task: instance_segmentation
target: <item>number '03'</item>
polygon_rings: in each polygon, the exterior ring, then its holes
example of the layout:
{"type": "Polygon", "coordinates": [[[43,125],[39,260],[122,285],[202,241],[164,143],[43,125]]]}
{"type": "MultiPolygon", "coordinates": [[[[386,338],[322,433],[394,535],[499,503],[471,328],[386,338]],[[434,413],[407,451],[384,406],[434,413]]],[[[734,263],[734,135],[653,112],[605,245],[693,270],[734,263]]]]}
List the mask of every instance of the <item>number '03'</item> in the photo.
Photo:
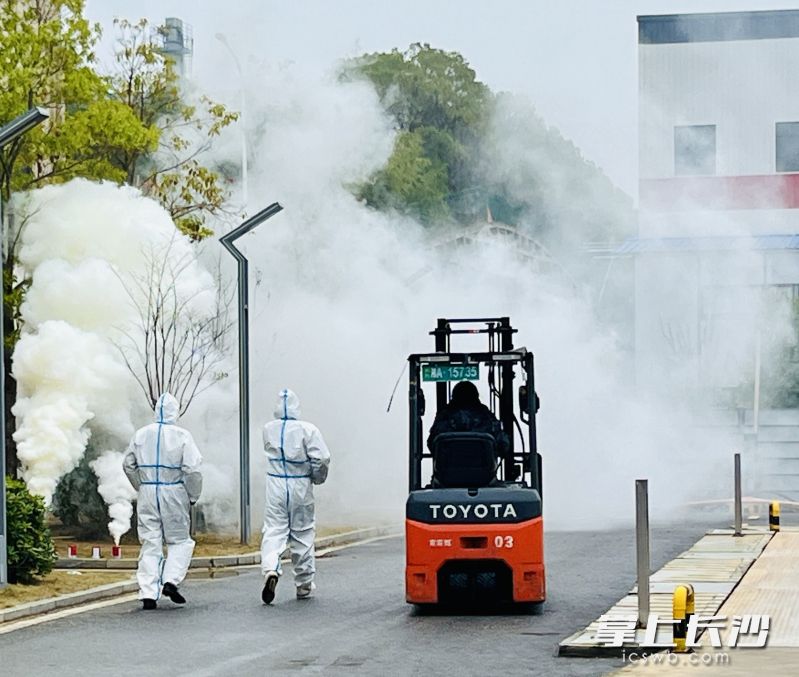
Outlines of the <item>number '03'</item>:
{"type": "Polygon", "coordinates": [[[513,548],[514,544],[513,536],[501,536],[499,535],[494,537],[494,543],[495,547],[500,548],[513,548]]]}

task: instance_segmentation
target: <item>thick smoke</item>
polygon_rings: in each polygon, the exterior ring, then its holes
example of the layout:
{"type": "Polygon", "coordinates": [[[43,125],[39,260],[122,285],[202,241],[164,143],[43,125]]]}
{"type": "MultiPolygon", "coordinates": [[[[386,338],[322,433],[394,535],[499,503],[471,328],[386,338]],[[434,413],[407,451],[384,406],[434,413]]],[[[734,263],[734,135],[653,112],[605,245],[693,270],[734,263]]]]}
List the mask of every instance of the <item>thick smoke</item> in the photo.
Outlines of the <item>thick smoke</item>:
{"type": "Polygon", "coordinates": [[[576,255],[587,242],[617,240],[634,233],[634,215],[631,198],[614,186],[601,169],[584,159],[581,151],[541,118],[531,102],[520,96],[501,94],[496,98],[482,141],[482,157],[480,172],[483,180],[516,202],[530,206],[520,217],[520,227],[544,241],[549,249],[564,257],[567,264],[575,264],[576,255]]]}
{"type": "Polygon", "coordinates": [[[101,495],[109,506],[110,530],[116,540],[129,528],[133,492],[121,470],[121,455],[136,426],[152,419],[144,395],[126,365],[126,360],[136,368],[135,356],[142,350],[142,311],[153,291],[153,270],[173,272],[169,290],[179,301],[182,313],[193,316],[214,311],[216,297],[213,278],[197,260],[193,245],[176,231],[168,212],[133,188],[76,180],[64,185],[47,187],[25,195],[15,209],[26,217],[20,240],[19,261],[33,280],[21,310],[25,328],[13,355],[13,372],[20,389],[14,411],[17,421],[16,441],[24,479],[32,491],[43,496],[48,504],[60,478],[79,464],[91,435],[102,442],[93,446],[106,452],[90,464],[98,478],[101,495]]]}
{"type": "MultiPolygon", "coordinates": [[[[433,347],[430,331],[437,317],[510,316],[519,330],[517,342],[536,352],[538,390],[544,403],[538,421],[549,527],[604,526],[631,516],[634,478],[653,478],[653,505],[661,516],[688,497],[706,496],[713,487],[696,487],[683,468],[690,464],[693,477],[714,476],[719,440],[698,436],[680,398],[635,392],[628,379],[630,355],[619,349],[617,336],[598,322],[588,294],[560,271],[542,274],[512,245],[496,242],[459,250],[452,242],[432,242],[421,225],[399,215],[375,212],[353,198],[350,188],[384,165],[392,150],[394,130],[370,85],[307,75],[294,66],[277,70],[264,66],[248,90],[248,139],[251,159],[250,213],[277,199],[286,209],[241,242],[253,270],[250,302],[254,503],[258,506],[263,492],[260,426],[270,418],[276,392],[287,386],[299,393],[305,416],[319,425],[334,455],[330,481],[319,490],[319,522],[354,525],[400,517],[404,501],[407,460],[406,382],[402,381],[391,413],[385,407],[408,354],[433,347]]],[[[174,236],[174,227],[161,209],[128,189],[79,182],[34,193],[21,259],[35,279],[23,312],[28,327],[14,358],[22,395],[17,407],[20,446],[26,480],[46,497],[62,474],[76,465],[95,427],[123,442],[142,418],[135,387],[110,348],[109,337],[131,317],[130,299],[120,287],[119,276],[141,276],[146,253],[174,236]],[[49,344],[67,354],[48,367],[49,344]]],[[[216,524],[234,524],[237,435],[235,381],[227,378],[203,395],[187,419],[204,453],[219,465],[207,492],[215,499],[205,514],[216,524]]],[[[542,175],[550,168],[533,168],[538,156],[518,129],[518,116],[495,118],[488,143],[496,139],[494,179],[511,176],[520,169],[542,175]]],[[[592,211],[594,194],[551,178],[580,213],[592,211]]],[[[231,161],[237,161],[237,130],[229,130],[217,151],[231,161]]],[[[109,489],[113,524],[127,513],[121,493],[109,489]]]]}
{"type": "Polygon", "coordinates": [[[24,334],[15,350],[13,373],[19,385],[19,397],[13,411],[17,419],[17,430],[14,435],[23,476],[31,491],[44,497],[49,505],[59,479],[78,465],[91,435],[89,423],[114,433],[121,439],[132,433],[133,427],[130,419],[129,376],[108,342],[102,337],[74,326],[62,320],[49,320],[38,325],[35,332],[24,334]]]}
{"type": "MultiPolygon", "coordinates": [[[[404,503],[407,461],[406,382],[402,381],[391,413],[384,409],[408,354],[433,347],[429,332],[438,317],[509,315],[520,330],[517,340],[537,353],[538,389],[544,401],[539,426],[550,525],[561,527],[595,526],[630,517],[635,477],[659,477],[652,501],[673,507],[699,489],[679,469],[682,461],[711,468],[716,461],[706,441],[692,433],[690,416],[674,403],[634,393],[627,379],[629,356],[619,350],[615,335],[598,323],[589,299],[567,276],[541,274],[511,245],[498,243],[460,250],[451,243],[435,246],[420,225],[400,216],[375,212],[355,200],[348,188],[384,164],[392,148],[392,127],[370,86],[308,76],[290,67],[277,72],[263,67],[257,85],[248,89],[253,166],[249,194],[262,196],[252,211],[277,198],[286,209],[244,242],[255,275],[252,303],[253,450],[260,448],[260,425],[270,417],[274,395],[283,387],[292,387],[301,397],[304,415],[321,427],[334,455],[329,483],[319,491],[320,520],[348,524],[399,517],[404,503]]],[[[509,175],[519,154],[496,154],[496,175],[509,175]]],[[[576,192],[572,201],[576,210],[591,211],[593,191],[582,201],[576,192]]],[[[514,135],[498,118],[493,133],[514,135]]],[[[258,498],[264,487],[259,479],[252,490],[258,498]]],[[[223,433],[230,444],[236,444],[230,428],[223,433]]],[[[524,162],[535,162],[534,148],[524,162]]]]}
{"type": "Polygon", "coordinates": [[[124,454],[110,449],[89,464],[98,478],[98,491],[107,505],[110,519],[108,530],[118,545],[121,537],[130,529],[133,510],[132,502],[136,496],[136,492],[130,484],[123,471],[122,465],[124,454]]]}

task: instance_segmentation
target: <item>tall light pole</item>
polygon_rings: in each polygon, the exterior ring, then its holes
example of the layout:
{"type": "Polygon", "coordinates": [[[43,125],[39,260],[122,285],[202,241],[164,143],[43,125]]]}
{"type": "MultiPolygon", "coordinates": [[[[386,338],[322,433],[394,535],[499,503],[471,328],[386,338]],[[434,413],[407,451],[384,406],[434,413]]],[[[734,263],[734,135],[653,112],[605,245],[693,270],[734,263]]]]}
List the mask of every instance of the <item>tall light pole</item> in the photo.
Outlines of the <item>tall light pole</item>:
{"type": "Polygon", "coordinates": [[[239,343],[240,451],[240,515],[241,543],[247,544],[250,534],[250,436],[249,375],[249,330],[248,307],[248,259],[235,245],[235,240],[251,231],[261,223],[272,217],[283,209],[279,203],[275,202],[245,221],[232,231],[220,238],[222,245],[236,258],[238,266],[238,309],[239,343]]]}
{"type": "MultiPolygon", "coordinates": [[[[3,302],[0,302],[0,589],[8,584],[7,557],[6,488],[5,484],[6,460],[5,381],[6,377],[5,370],[3,302]]],[[[14,141],[49,117],[48,111],[35,107],[0,128],[0,149],[14,141]]],[[[2,207],[2,201],[0,198],[0,243],[5,242],[4,227],[4,217],[2,207]]],[[[0,279],[2,279],[2,267],[5,256],[0,251],[0,279]]]]}
{"type": "Polygon", "coordinates": [[[232,47],[223,33],[216,33],[214,37],[223,44],[231,56],[238,72],[239,80],[241,137],[241,169],[242,195],[243,207],[246,211],[248,200],[248,161],[246,131],[246,104],[245,87],[243,71],[240,63],[232,47]]]}

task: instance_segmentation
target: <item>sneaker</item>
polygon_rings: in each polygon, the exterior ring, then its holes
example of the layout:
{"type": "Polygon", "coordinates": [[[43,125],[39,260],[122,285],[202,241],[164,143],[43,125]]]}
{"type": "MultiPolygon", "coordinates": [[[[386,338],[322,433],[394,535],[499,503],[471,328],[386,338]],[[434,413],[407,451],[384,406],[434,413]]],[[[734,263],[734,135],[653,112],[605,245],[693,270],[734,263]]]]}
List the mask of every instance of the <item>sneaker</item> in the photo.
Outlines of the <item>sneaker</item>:
{"type": "Polygon", "coordinates": [[[309,583],[296,586],[296,599],[306,599],[310,597],[312,593],[316,586],[313,582],[309,583]]]}
{"type": "Polygon", "coordinates": [[[261,597],[264,604],[270,604],[274,599],[276,586],[278,582],[278,574],[274,571],[268,571],[265,575],[264,585],[261,597]]]}
{"type": "Polygon", "coordinates": [[[157,609],[157,605],[156,600],[152,599],[142,599],[142,610],[153,610],[157,609]]]}
{"type": "Polygon", "coordinates": [[[171,599],[173,603],[180,604],[185,604],[186,600],[180,593],[176,585],[170,582],[164,584],[162,591],[163,595],[171,599]]]}

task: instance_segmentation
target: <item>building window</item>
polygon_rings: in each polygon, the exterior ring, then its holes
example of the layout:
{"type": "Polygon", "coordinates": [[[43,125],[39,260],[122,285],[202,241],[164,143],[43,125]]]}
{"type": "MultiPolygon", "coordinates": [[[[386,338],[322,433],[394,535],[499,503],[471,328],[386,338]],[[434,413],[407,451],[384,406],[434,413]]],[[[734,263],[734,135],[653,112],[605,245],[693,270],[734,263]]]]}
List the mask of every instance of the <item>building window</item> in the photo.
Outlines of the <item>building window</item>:
{"type": "Polygon", "coordinates": [[[690,126],[674,126],[674,143],[675,175],[713,175],[716,171],[716,125],[692,125],[690,126]]]}
{"type": "Polygon", "coordinates": [[[776,124],[776,172],[792,172],[799,171],[799,122],[781,122],[776,124]]]}

